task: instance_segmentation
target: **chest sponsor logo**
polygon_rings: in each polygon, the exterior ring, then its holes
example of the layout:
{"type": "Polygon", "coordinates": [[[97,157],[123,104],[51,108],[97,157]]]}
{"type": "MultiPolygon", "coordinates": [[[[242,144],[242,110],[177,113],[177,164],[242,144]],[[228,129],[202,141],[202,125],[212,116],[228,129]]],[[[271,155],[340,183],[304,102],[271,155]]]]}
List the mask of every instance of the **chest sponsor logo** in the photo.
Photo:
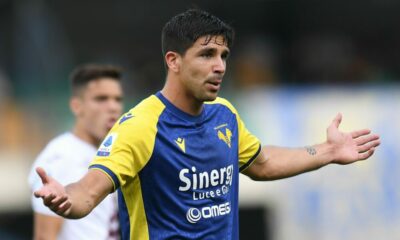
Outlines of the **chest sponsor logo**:
{"type": "Polygon", "coordinates": [[[179,187],[179,191],[184,192],[192,191],[192,196],[193,200],[198,200],[208,198],[214,198],[222,196],[227,194],[230,190],[232,184],[233,178],[233,164],[217,169],[213,169],[209,171],[198,172],[194,165],[191,169],[187,168],[182,169],[179,174],[179,178],[182,184],[179,187]]]}
{"type": "Polygon", "coordinates": [[[208,219],[217,217],[227,215],[231,212],[231,206],[230,202],[227,202],[222,204],[216,205],[207,206],[200,208],[190,208],[187,212],[186,217],[189,223],[195,224],[202,219],[208,219]]]}
{"type": "Polygon", "coordinates": [[[97,152],[97,156],[109,156],[111,152],[113,145],[114,144],[117,137],[118,136],[117,133],[110,133],[105,139],[100,146],[97,152]]]}

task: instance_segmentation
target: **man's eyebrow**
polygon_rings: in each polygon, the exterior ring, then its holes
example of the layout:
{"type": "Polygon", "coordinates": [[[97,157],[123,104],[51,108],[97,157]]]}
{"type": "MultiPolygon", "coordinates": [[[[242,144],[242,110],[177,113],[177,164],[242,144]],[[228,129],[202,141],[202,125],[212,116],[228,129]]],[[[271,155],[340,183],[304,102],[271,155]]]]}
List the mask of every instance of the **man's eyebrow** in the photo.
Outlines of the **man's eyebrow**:
{"type": "Polygon", "coordinates": [[[212,52],[216,51],[216,48],[212,47],[208,47],[210,46],[202,48],[201,47],[200,52],[204,53],[202,52],[212,52]]]}
{"type": "MultiPolygon", "coordinates": [[[[200,51],[205,51],[210,50],[217,51],[217,47],[205,45],[201,45],[203,46],[201,47],[200,51]]],[[[228,53],[230,52],[229,48],[226,48],[222,51],[224,52],[228,52],[228,53]]]]}

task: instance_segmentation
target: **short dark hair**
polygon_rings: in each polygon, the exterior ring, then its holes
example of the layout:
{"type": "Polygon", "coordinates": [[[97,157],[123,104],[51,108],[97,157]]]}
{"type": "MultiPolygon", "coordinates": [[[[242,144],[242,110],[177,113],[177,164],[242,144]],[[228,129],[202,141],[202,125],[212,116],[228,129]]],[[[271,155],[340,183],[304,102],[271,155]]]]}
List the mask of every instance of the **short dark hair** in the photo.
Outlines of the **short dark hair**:
{"type": "Polygon", "coordinates": [[[169,51],[173,51],[183,55],[189,47],[190,48],[197,39],[204,36],[213,36],[222,35],[226,44],[229,48],[232,46],[234,37],[234,29],[215,16],[207,12],[197,9],[190,9],[175,16],[168,21],[163,28],[162,33],[162,52],[164,56],[169,51]]]}
{"type": "Polygon", "coordinates": [[[72,95],[75,96],[79,94],[83,88],[87,86],[89,82],[97,80],[101,78],[110,78],[114,79],[119,82],[121,81],[122,73],[122,69],[116,66],[107,64],[99,64],[89,63],[91,64],[86,64],[76,67],[73,71],[70,76],[70,83],[71,87],[72,95]]]}

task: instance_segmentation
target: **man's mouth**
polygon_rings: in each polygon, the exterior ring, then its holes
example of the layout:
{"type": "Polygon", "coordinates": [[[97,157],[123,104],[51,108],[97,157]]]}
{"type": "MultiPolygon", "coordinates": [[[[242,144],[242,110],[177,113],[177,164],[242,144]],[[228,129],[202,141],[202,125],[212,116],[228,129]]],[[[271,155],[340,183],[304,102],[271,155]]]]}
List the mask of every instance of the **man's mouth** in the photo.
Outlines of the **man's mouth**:
{"type": "Polygon", "coordinates": [[[117,119],[113,117],[113,118],[108,119],[108,122],[107,120],[106,125],[107,129],[111,129],[114,125],[117,119]]]}
{"type": "Polygon", "coordinates": [[[221,85],[222,81],[222,79],[213,79],[206,82],[206,84],[212,89],[210,90],[217,91],[218,91],[221,85]]]}
{"type": "Polygon", "coordinates": [[[218,82],[208,82],[206,83],[208,87],[211,91],[218,91],[220,87],[221,84],[218,82]]]}

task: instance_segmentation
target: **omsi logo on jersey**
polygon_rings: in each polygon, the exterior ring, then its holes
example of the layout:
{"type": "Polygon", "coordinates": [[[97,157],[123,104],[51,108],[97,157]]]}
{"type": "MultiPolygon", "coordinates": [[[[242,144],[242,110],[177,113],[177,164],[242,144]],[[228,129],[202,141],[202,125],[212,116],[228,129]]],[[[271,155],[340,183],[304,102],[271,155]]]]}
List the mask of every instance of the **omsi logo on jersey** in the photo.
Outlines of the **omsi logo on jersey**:
{"type": "Polygon", "coordinates": [[[109,156],[111,152],[113,144],[115,141],[117,137],[117,133],[110,133],[105,139],[100,146],[97,152],[97,156],[109,156]]]}
{"type": "Polygon", "coordinates": [[[200,209],[194,208],[190,208],[187,212],[186,217],[189,222],[193,224],[199,221],[203,218],[205,219],[212,218],[229,214],[231,211],[230,202],[227,202],[222,204],[218,205],[207,206],[200,209]]]}

